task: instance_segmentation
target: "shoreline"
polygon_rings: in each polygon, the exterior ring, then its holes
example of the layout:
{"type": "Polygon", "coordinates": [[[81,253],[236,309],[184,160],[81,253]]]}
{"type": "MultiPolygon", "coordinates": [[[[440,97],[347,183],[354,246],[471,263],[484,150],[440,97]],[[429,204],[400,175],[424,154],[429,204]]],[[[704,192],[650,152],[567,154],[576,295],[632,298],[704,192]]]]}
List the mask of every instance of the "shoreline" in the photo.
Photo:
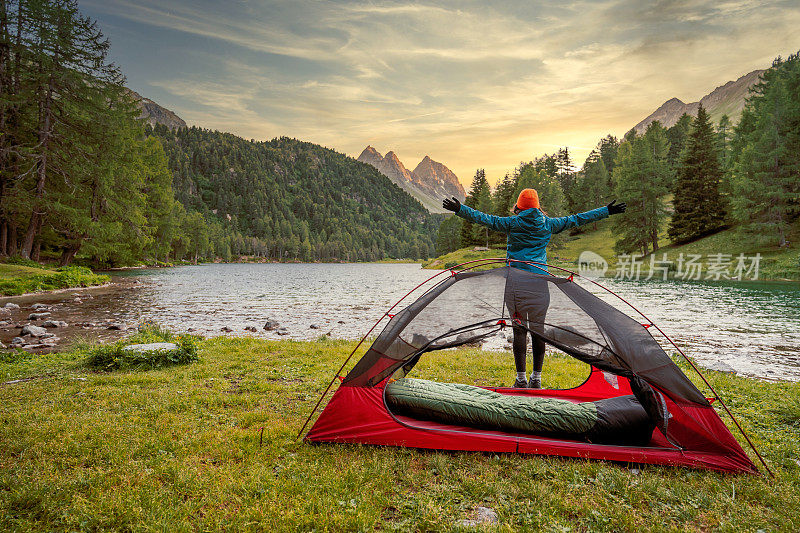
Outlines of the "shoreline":
{"type": "MultiPolygon", "coordinates": [[[[215,262],[183,263],[168,265],[142,265],[115,267],[104,269],[91,269],[92,273],[97,276],[110,275],[120,272],[174,268],[193,266],[227,264],[317,264],[321,265],[330,264],[422,264],[422,261],[406,260],[383,260],[367,262],[348,262],[342,261],[320,262],[278,261],[245,261],[215,262]]],[[[55,294],[70,290],[106,287],[114,285],[114,280],[100,284],[94,285],[80,285],[16,294],[0,294],[0,298],[14,298],[38,295],[55,294]]],[[[16,281],[23,282],[31,276],[18,276],[9,278],[4,281],[16,281]]],[[[50,270],[46,264],[40,264],[41,270],[50,270]]],[[[5,264],[14,265],[9,263],[0,263],[5,264]]]]}
{"type": "Polygon", "coordinates": [[[0,298],[49,293],[56,291],[91,287],[101,285],[110,282],[110,276],[98,273],[86,267],[74,266],[54,270],[42,265],[35,267],[10,263],[0,263],[0,270],[2,274],[0,278],[0,298]]]}
{"type": "Polygon", "coordinates": [[[136,270],[141,270],[167,268],[174,268],[188,266],[213,265],[226,264],[291,264],[312,265],[357,264],[421,264],[426,260],[398,260],[389,259],[385,260],[356,262],[346,261],[314,261],[310,262],[296,261],[278,261],[274,260],[254,261],[209,261],[194,263],[183,263],[171,265],[145,265],[114,267],[106,269],[99,269],[95,272],[114,272],[136,270]]]}
{"type": "MultiPolygon", "coordinates": [[[[790,283],[800,285],[800,278],[796,279],[786,278],[773,278],[743,279],[739,280],[733,279],[683,279],[671,276],[664,280],[660,278],[644,279],[644,274],[638,279],[630,280],[613,276],[604,275],[597,277],[580,276],[585,279],[590,280],[611,280],[620,279],[624,281],[639,281],[668,282],[675,281],[690,282],[713,283],[719,282],[751,283],[790,283]]],[[[437,258],[421,262],[421,268],[427,270],[449,270],[443,265],[450,263],[442,260],[443,255],[437,258]],[[442,266],[434,265],[435,262],[442,262],[442,266]]],[[[573,271],[578,274],[578,265],[570,262],[562,261],[548,263],[548,266],[556,269],[563,268],[569,271],[573,271]]],[[[497,256],[486,257],[485,259],[504,259],[502,252],[497,256]]],[[[462,262],[484,259],[480,257],[470,257],[462,262]]],[[[457,265],[451,265],[451,268],[457,265]]],[[[477,269],[481,269],[480,265],[477,269]]]]}
{"type": "Polygon", "coordinates": [[[0,295],[0,300],[7,298],[20,298],[34,296],[54,294],[58,294],[71,291],[96,289],[107,288],[117,285],[120,282],[109,281],[101,284],[85,286],[78,286],[53,289],[15,295],[0,295]]]}
{"type": "MultiPolygon", "coordinates": [[[[367,328],[360,328],[359,321],[374,322],[383,313],[373,301],[361,301],[356,305],[329,303],[338,309],[336,316],[317,312],[312,306],[304,306],[302,314],[295,311],[281,319],[281,304],[257,304],[258,311],[248,311],[241,307],[235,293],[227,292],[228,303],[220,306],[215,295],[220,291],[213,288],[204,292],[202,302],[185,306],[173,298],[165,309],[159,301],[160,288],[152,286],[151,281],[162,277],[156,270],[141,275],[135,270],[129,275],[122,274],[101,285],[57,289],[6,297],[0,304],[17,303],[23,308],[0,318],[0,341],[8,345],[19,338],[25,325],[41,326],[47,321],[56,321],[60,326],[49,325],[47,332],[58,337],[47,350],[66,350],[73,340],[82,339],[99,342],[115,340],[135,328],[144,320],[152,320],[165,325],[209,337],[236,337],[269,339],[316,340],[324,333],[330,338],[346,340],[360,338],[367,328]],[[190,320],[177,319],[177,314],[194,313],[199,309],[214,310],[210,315],[197,316],[190,320]],[[263,331],[264,320],[277,320],[281,323],[270,331],[263,331]],[[51,315],[32,321],[28,315],[49,310],[51,315]],[[46,305],[48,309],[33,309],[34,304],[46,305]]],[[[773,341],[763,341],[765,363],[755,364],[759,356],[749,356],[737,349],[713,350],[714,342],[725,342],[724,332],[710,327],[707,333],[711,343],[684,339],[680,345],[701,367],[713,370],[721,368],[745,377],[752,377],[766,381],[800,381],[800,365],[792,364],[791,351],[781,351],[773,341]]],[[[716,291],[714,282],[694,282],[681,290],[691,293],[697,290],[716,291]]],[[[503,339],[494,339],[483,347],[486,352],[504,350],[503,339]]],[[[174,271],[178,280],[196,277],[201,271],[174,271]]],[[[39,352],[32,347],[42,342],[35,338],[23,337],[24,348],[39,352]]],[[[773,290],[792,297],[795,285],[773,287],[773,290]]],[[[642,295],[661,289],[660,282],[641,286],[642,295]]],[[[414,277],[426,274],[416,266],[400,267],[414,277]]],[[[210,270],[213,279],[228,275],[228,268],[210,270]]],[[[363,271],[369,275],[383,271],[381,267],[364,267],[363,271]]],[[[337,277],[336,267],[324,268],[327,277],[337,277]]],[[[759,290],[760,281],[757,285],[740,285],[743,290],[759,290]]],[[[278,268],[276,272],[291,271],[295,267],[278,268]]],[[[668,334],[683,333],[679,330],[667,330],[668,334]]],[[[262,267],[250,267],[256,274],[262,267]]],[[[270,299],[267,293],[257,297],[270,299]]],[[[673,353],[669,346],[664,346],[668,353],[673,353]]],[[[371,298],[368,293],[362,300],[371,298]]]]}

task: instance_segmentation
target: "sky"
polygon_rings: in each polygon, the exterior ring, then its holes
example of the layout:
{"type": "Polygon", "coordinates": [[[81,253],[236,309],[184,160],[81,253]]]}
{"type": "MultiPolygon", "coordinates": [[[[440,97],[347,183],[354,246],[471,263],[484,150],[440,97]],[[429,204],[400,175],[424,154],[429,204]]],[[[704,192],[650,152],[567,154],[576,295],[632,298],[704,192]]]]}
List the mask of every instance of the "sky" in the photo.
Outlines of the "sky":
{"type": "Polygon", "coordinates": [[[82,12],[94,18],[111,43],[110,58],[122,68],[130,88],[175,112],[189,124],[230,132],[249,139],[265,140],[284,135],[316,143],[356,157],[368,143],[384,154],[392,149],[411,171],[426,154],[450,167],[467,188],[477,168],[484,168],[492,184],[522,162],[567,145],[579,165],[603,135],[622,135],[667,100],[676,96],[686,103],[696,101],[716,87],[800,49],[800,1],[666,1],[600,0],[596,1],[392,2],[225,0],[79,0],[82,12]]]}

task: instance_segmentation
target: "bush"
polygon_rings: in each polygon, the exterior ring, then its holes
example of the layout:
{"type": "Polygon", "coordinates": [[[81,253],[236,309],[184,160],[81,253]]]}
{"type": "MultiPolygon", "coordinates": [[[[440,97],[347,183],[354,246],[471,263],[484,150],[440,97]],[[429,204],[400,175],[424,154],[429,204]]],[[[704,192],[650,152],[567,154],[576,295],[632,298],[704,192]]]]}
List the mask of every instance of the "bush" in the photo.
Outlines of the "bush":
{"type": "MultiPolygon", "coordinates": [[[[84,287],[102,284],[110,280],[109,276],[96,274],[86,267],[71,266],[59,268],[51,274],[41,274],[18,279],[13,279],[0,281],[0,295],[14,295],[58,289],[77,287],[84,287]]],[[[40,268],[39,264],[35,265],[40,268]]]]}
{"type": "Polygon", "coordinates": [[[146,323],[140,327],[138,332],[132,336],[112,344],[90,347],[88,351],[87,366],[98,369],[110,371],[124,369],[146,370],[181,364],[188,364],[199,360],[197,344],[201,337],[187,334],[176,335],[169,330],[153,323],[146,323]],[[178,345],[179,349],[175,351],[161,351],[157,350],[139,353],[122,350],[126,345],[157,342],[172,342],[178,345]]]}

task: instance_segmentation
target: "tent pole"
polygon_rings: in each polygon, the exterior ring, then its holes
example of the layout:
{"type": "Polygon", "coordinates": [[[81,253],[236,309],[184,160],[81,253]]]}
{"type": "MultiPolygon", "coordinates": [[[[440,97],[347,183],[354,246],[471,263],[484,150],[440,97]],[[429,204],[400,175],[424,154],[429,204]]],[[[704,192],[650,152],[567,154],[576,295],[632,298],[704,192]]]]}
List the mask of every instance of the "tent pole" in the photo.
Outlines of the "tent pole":
{"type": "Polygon", "coordinates": [[[383,319],[388,314],[384,314],[373,326],[360,341],[342,364],[339,369],[333,377],[320,397],[298,433],[295,440],[299,439],[305,429],[321,403],[349,361],[367,337],[383,319]]]}
{"type": "Polygon", "coordinates": [[[751,440],[749,436],[740,424],[721,397],[699,369],[677,345],[673,340],[669,337],[655,324],[642,314],[660,333],[664,336],[690,365],[703,381],[709,388],[736,426],[764,467],[773,479],[776,477],[764,459],[751,440]]]}
{"type": "Polygon", "coordinates": [[[398,301],[383,315],[379,319],[362,338],[334,376],[319,399],[295,438],[299,439],[324,398],[349,361],[370,334],[385,317],[390,316],[391,311],[411,294],[423,285],[447,271],[452,275],[464,271],[496,262],[509,265],[513,262],[553,268],[570,274],[570,279],[577,276],[590,282],[616,297],[635,311],[652,325],[667,340],[690,365],[718,400],[748,444],[772,478],[776,477],[743,428],[720,396],[696,365],[692,362],[679,346],[657,325],[653,321],[637,308],[618,294],[599,283],[570,270],[560,267],[539,262],[523,261],[504,258],[485,258],[465,262],[435,274],[412,289],[398,301]],[[469,267],[456,270],[466,265],[473,265],[469,267]]]}
{"type": "Polygon", "coordinates": [[[584,277],[579,274],[556,266],[557,269],[568,272],[592,283],[603,289],[616,297],[633,309],[656,329],[668,341],[689,364],[711,391],[727,413],[771,477],[775,479],[775,475],[771,470],[763,457],[757,449],[746,432],[721,397],[699,369],[688,357],[683,351],[664,331],[642,312],[632,304],[613,291],[593,280],[584,277]]]}
{"type": "Polygon", "coordinates": [[[495,261],[507,263],[516,262],[537,265],[544,265],[570,274],[570,278],[577,276],[590,282],[616,297],[635,311],[649,323],[658,330],[661,335],[671,343],[671,344],[678,352],[690,365],[714,395],[714,396],[720,403],[761,463],[773,479],[775,475],[769,467],[765,460],[751,440],[749,436],[721,397],[699,369],[688,357],[678,345],[657,325],[641,311],[621,296],[608,288],[597,282],[567,269],[553,265],[547,265],[543,263],[496,258],[497,259],[488,259],[476,260],[465,263],[463,265],[470,264],[474,265],[463,270],[468,270],[482,265],[476,265],[472,264],[484,261],[488,263],[495,261]]]}

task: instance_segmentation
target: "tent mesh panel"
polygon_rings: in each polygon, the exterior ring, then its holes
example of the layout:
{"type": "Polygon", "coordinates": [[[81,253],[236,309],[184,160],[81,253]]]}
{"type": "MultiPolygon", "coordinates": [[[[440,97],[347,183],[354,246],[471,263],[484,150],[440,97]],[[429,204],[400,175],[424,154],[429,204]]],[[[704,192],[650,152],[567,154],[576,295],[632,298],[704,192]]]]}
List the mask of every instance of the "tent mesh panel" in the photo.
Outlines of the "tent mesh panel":
{"type": "Polygon", "coordinates": [[[517,268],[507,266],[486,271],[457,273],[433,288],[392,318],[364,356],[347,375],[342,384],[350,386],[375,386],[399,370],[399,374],[406,374],[424,352],[467,344],[492,334],[507,326],[524,327],[550,344],[579,359],[603,370],[654,386],[674,400],[708,405],[704,396],[677,367],[646,329],[639,323],[566,278],[537,274],[517,268]]]}

